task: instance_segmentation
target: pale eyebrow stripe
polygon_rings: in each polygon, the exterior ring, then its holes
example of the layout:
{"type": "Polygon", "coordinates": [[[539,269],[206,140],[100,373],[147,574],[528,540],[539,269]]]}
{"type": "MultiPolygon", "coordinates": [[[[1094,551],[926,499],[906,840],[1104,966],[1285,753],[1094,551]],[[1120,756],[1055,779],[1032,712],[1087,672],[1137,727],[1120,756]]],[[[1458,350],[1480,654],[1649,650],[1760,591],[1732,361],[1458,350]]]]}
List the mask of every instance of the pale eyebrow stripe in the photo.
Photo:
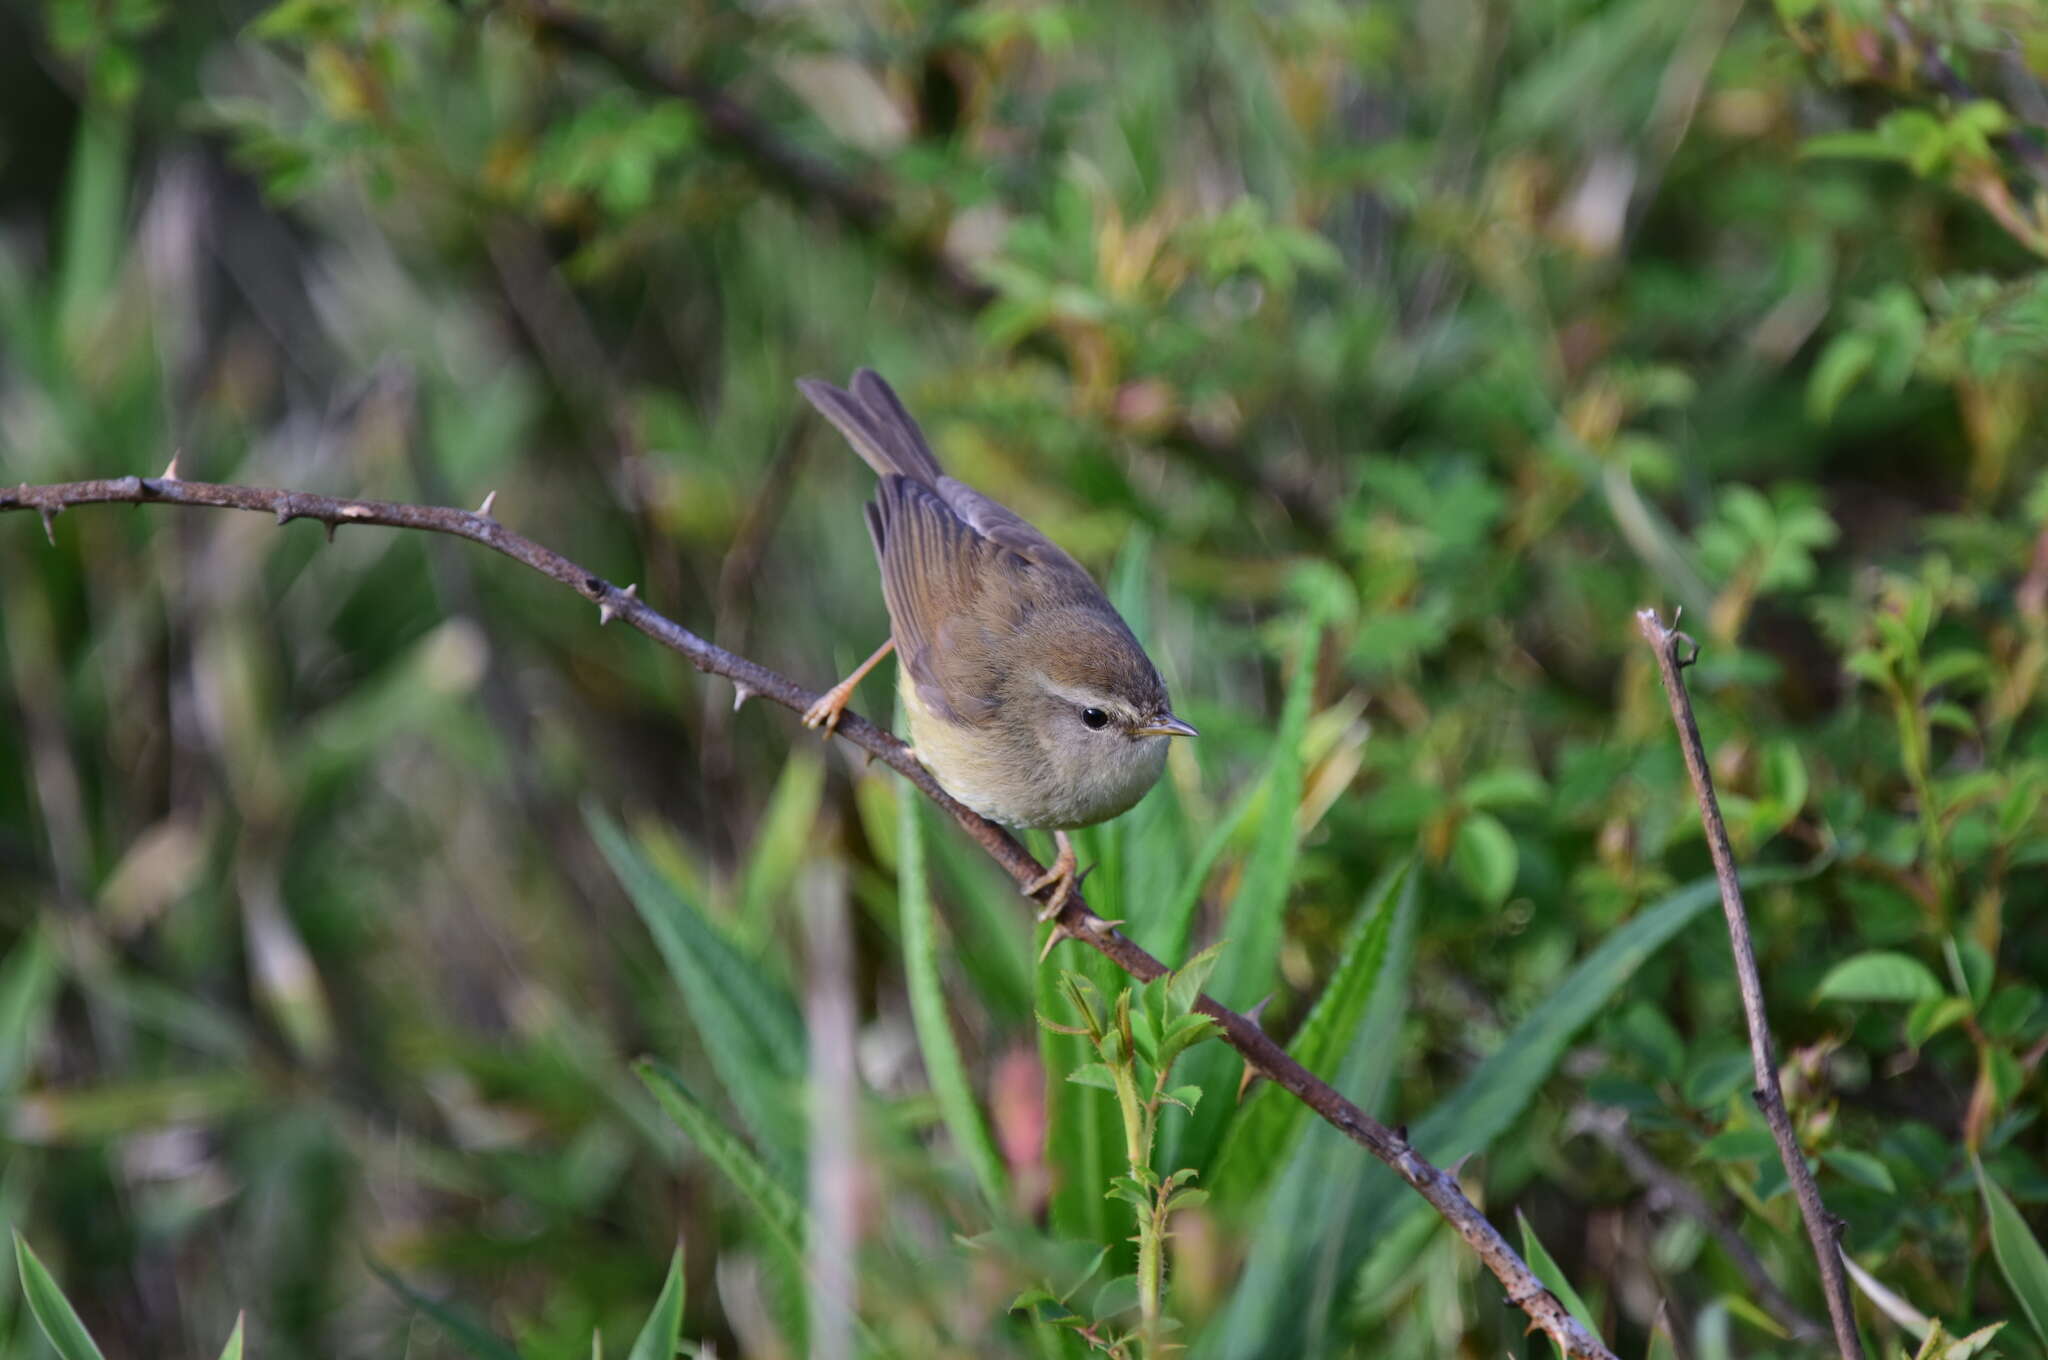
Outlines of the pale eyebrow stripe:
{"type": "Polygon", "coordinates": [[[1065,685],[1053,681],[1041,671],[1033,671],[1033,677],[1041,687],[1056,696],[1081,707],[1098,707],[1128,717],[1136,716],[1133,710],[1125,703],[1105,693],[1081,687],[1065,685]]]}

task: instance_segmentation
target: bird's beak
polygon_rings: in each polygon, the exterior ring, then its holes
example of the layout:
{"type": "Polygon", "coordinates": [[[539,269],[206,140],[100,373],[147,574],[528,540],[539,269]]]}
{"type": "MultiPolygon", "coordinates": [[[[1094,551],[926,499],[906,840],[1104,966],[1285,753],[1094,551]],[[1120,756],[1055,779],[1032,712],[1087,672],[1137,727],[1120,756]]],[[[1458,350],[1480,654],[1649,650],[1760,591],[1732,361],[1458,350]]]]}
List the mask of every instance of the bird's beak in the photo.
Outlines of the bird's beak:
{"type": "Polygon", "coordinates": [[[1198,731],[1191,725],[1168,712],[1160,715],[1144,725],[1134,729],[1134,735],[1152,735],[1194,737],[1199,735],[1198,731]]]}

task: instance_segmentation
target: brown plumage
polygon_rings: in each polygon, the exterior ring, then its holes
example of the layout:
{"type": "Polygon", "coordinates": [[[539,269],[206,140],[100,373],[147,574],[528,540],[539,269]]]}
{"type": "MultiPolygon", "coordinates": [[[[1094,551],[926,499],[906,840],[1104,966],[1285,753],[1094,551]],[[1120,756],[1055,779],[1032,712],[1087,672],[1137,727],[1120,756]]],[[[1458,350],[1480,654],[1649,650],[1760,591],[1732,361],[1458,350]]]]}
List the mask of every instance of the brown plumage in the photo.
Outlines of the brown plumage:
{"type": "MultiPolygon", "coordinates": [[[[1167,736],[1194,733],[1170,712],[1165,686],[1134,636],[1084,568],[1037,529],[1005,507],[944,473],[921,432],[888,384],[871,370],[860,370],[846,390],[810,379],[798,385],[880,476],[876,497],[865,507],[900,663],[900,686],[918,755],[948,791],[979,813],[1013,825],[1057,829],[1093,824],[1125,811],[1155,782],[1164,764],[1167,736]]],[[[824,726],[838,713],[828,700],[824,726]]]]}

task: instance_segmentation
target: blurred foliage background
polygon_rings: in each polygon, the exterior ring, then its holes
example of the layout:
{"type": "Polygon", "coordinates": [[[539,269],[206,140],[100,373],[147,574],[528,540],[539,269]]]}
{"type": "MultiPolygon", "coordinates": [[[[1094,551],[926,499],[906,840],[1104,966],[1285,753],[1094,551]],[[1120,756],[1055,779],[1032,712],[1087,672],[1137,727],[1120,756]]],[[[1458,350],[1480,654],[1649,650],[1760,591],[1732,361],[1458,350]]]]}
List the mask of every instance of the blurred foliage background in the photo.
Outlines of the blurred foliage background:
{"type": "MultiPolygon", "coordinates": [[[[1877,1355],[2003,1320],[1986,1354],[2048,1355],[2042,1108],[2048,962],[2048,481],[2040,421],[2048,332],[2048,20],[1995,0],[1445,0],[1430,4],[728,3],[724,0],[11,0],[0,28],[0,481],[157,473],[475,506],[569,554],[709,637],[822,689],[886,633],[858,507],[871,478],[790,385],[872,363],[899,385],[952,469],[1044,526],[1106,580],[1203,735],[1138,811],[1085,839],[1093,903],[1170,962],[1227,937],[1209,984],[1448,1165],[1625,1355],[1812,1355],[1817,1275],[1755,1110],[1735,987],[1685,775],[1632,609],[1680,605],[1704,652],[1691,674],[1738,849],[1759,872],[1751,906],[1795,1118],[1863,1282],[1858,1314],[1877,1355]]],[[[1083,1355],[1131,1326],[1132,1206],[1108,1196],[1125,1141],[1084,1036],[1074,997],[1113,1007],[1119,980],[1070,944],[1037,969],[1025,906],[962,837],[859,763],[507,563],[455,542],[218,514],[106,508],[0,522],[0,1199],[109,1355],[214,1355],[241,1308],[254,1355],[626,1354],[683,1244],[681,1335],[724,1354],[1083,1355]]],[[[1172,1218],[1166,1310],[1200,1356],[1540,1354],[1466,1249],[1385,1170],[1203,1044],[1179,1059],[1195,1110],[1161,1107],[1150,1155],[1211,1193],[1172,1218]]],[[[0,1286],[0,1355],[50,1354],[11,1275],[0,1286]]],[[[886,717],[887,667],[857,702],[886,717]]]]}

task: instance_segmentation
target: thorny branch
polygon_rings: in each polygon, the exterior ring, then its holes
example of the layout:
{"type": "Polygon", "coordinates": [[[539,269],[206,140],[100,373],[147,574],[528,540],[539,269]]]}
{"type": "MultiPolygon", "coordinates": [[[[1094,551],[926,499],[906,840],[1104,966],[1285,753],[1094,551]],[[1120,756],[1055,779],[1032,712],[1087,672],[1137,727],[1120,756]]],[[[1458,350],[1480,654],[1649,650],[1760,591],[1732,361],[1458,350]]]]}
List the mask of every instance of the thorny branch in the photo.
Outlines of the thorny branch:
{"type": "MultiPolygon", "coordinates": [[[[791,680],[699,637],[641,601],[634,585],[616,586],[539,543],[507,529],[492,515],[494,492],[477,511],[332,497],[286,490],[179,480],[175,462],[163,475],[0,489],[0,509],[36,512],[54,544],[54,519],[70,507],[91,504],[163,504],[272,513],[280,526],[294,519],[317,520],[332,534],[339,526],[387,526],[448,534],[480,543],[574,590],[599,608],[601,625],[617,618],[705,671],[734,681],[740,702],[757,695],[800,714],[820,697],[791,680]]],[[[1255,1072],[1280,1086],[1392,1169],[1438,1211],[1502,1284],[1508,1300],[1569,1357],[1597,1360],[1617,1359],[1540,1281],[1507,1241],[1463,1193],[1454,1175],[1420,1157],[1401,1130],[1388,1128],[1292,1058],[1250,1018],[1203,996],[1195,1007],[1216,1021],[1222,1036],[1255,1072]]],[[[1022,887],[1041,877],[1044,869],[1013,835],[952,799],[897,737],[848,710],[836,732],[901,774],[956,821],[1022,887]]],[[[1090,910],[1077,889],[1055,921],[1055,931],[1091,946],[1140,982],[1166,975],[1167,967],[1090,910]]]]}
{"type": "Polygon", "coordinates": [[[1837,1345],[1843,1360],[1862,1360],[1863,1354],[1838,1243],[1845,1224],[1826,1211],[1785,1106],[1739,879],[1690,699],[1681,672],[1697,656],[1697,643],[1674,627],[1667,627],[1653,608],[1637,612],[1638,629],[1653,650],[1697,799],[1723,903],[1749,1035],[1756,1085],[1752,1095],[1764,1115],[1795,1193],[1816,1257],[1837,1345]]]}

